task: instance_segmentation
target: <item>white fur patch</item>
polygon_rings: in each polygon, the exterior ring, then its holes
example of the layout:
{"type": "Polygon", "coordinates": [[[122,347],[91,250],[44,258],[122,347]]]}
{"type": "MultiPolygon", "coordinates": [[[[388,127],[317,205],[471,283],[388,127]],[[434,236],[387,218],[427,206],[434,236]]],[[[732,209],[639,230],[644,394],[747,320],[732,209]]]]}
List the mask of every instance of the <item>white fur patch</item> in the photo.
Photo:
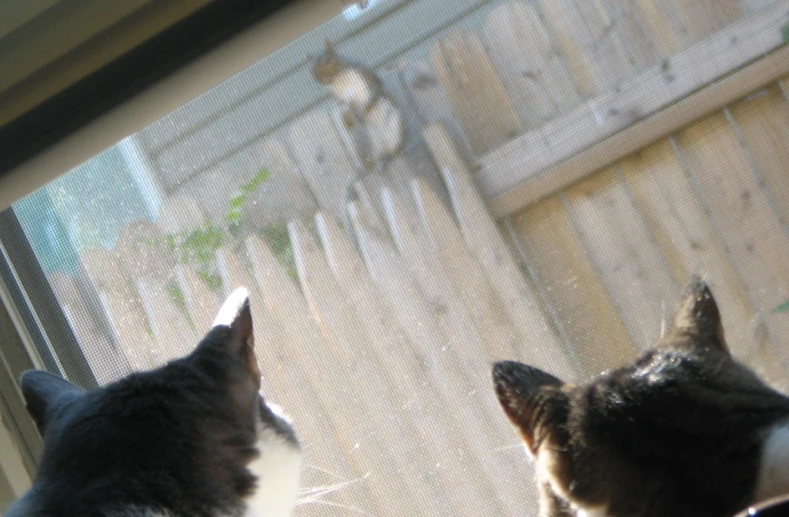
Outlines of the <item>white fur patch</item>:
{"type": "Polygon", "coordinates": [[[340,99],[347,104],[354,106],[359,109],[363,108],[369,103],[372,93],[367,82],[360,72],[350,69],[338,74],[333,82],[330,86],[334,93],[335,97],[340,99]]]}
{"type": "Polygon", "coordinates": [[[576,509],[577,513],[577,517],[608,517],[607,511],[605,507],[597,507],[593,508],[584,509],[578,508],[576,509]]]}
{"type": "Polygon", "coordinates": [[[249,294],[246,288],[241,287],[233,291],[223,304],[218,313],[213,323],[212,327],[223,325],[229,327],[237,317],[243,305],[249,299],[249,294]]]}
{"type": "Polygon", "coordinates": [[[789,493],[789,422],[784,422],[770,429],[764,442],[757,485],[755,503],[769,498],[789,493]]]}
{"type": "Polygon", "coordinates": [[[390,156],[398,149],[401,144],[403,136],[403,127],[402,118],[397,109],[386,97],[379,99],[377,103],[367,115],[367,124],[372,138],[373,154],[378,159],[384,158],[390,156]]]}
{"type": "Polygon", "coordinates": [[[271,429],[265,429],[260,432],[257,447],[261,454],[253,462],[248,465],[249,470],[258,478],[256,491],[247,501],[247,509],[245,515],[249,517],[265,516],[270,517],[289,517],[295,507],[300,478],[302,457],[299,448],[286,440],[271,429]]]}

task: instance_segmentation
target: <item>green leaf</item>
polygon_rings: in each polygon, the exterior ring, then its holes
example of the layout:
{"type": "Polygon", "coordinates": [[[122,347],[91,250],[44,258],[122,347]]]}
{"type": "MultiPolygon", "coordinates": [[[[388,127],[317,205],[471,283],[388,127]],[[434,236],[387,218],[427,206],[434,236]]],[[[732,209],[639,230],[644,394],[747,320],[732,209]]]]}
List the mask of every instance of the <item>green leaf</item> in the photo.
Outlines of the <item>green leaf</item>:
{"type": "Polygon", "coordinates": [[[297,277],[297,272],[295,264],[295,256],[286,225],[282,223],[271,223],[262,228],[262,235],[264,240],[272,251],[280,263],[286,270],[289,276],[295,280],[297,277]]]}
{"type": "Polygon", "coordinates": [[[789,43],[789,24],[785,25],[781,28],[782,41],[784,44],[789,43]]]}
{"type": "Polygon", "coordinates": [[[231,210],[225,215],[225,219],[229,222],[237,222],[241,220],[243,215],[241,211],[239,210],[231,210]]]}
{"type": "Polygon", "coordinates": [[[238,209],[242,208],[245,203],[247,199],[247,196],[243,194],[235,195],[230,201],[229,206],[232,209],[238,209]]]}
{"type": "Polygon", "coordinates": [[[771,311],[772,313],[776,314],[778,313],[789,312],[789,300],[786,300],[771,311]]]}
{"type": "Polygon", "coordinates": [[[167,289],[168,295],[170,299],[174,304],[177,307],[185,313],[186,313],[186,306],[185,297],[183,292],[179,286],[175,282],[171,282],[167,284],[167,289]]]}

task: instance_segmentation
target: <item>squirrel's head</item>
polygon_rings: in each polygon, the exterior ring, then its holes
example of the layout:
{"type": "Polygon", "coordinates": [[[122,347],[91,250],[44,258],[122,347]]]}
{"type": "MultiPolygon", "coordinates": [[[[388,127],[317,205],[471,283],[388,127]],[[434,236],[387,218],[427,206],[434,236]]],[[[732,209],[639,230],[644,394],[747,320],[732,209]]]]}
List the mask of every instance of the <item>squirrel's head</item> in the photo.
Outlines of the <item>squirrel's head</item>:
{"type": "Polygon", "coordinates": [[[344,69],[344,64],[341,58],[336,52],[334,44],[330,40],[326,40],[324,52],[316,58],[313,67],[313,75],[320,84],[327,85],[331,84],[336,76],[344,69]]]}

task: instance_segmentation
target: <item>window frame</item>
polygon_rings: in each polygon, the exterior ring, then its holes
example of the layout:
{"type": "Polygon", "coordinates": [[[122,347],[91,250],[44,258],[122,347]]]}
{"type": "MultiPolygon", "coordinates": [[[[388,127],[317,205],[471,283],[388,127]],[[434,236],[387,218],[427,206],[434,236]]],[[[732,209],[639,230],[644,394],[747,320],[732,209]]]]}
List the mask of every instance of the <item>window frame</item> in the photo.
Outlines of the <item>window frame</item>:
{"type": "Polygon", "coordinates": [[[22,228],[11,204],[109,146],[243,69],[294,38],[330,19],[355,2],[351,0],[212,0],[195,12],[0,128],[0,416],[20,456],[7,464],[0,455],[0,467],[22,463],[29,478],[34,478],[44,443],[26,409],[18,381],[24,371],[38,367],[60,373],[85,388],[94,388],[97,382],[22,228]],[[148,120],[123,116],[140,109],[141,103],[147,105],[148,120]],[[48,336],[57,336],[57,351],[53,350],[48,336]],[[255,44],[259,46],[240,52],[238,48],[255,44]]]}

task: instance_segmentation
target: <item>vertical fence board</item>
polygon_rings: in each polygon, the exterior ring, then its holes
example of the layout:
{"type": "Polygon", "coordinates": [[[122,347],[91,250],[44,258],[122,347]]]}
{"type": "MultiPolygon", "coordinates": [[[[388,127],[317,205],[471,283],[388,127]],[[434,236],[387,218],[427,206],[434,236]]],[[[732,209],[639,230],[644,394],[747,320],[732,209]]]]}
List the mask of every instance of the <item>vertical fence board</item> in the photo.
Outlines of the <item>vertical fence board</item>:
{"type": "Polygon", "coordinates": [[[421,221],[444,265],[455,288],[469,311],[472,319],[482,335],[489,353],[494,359],[503,359],[515,357],[520,353],[523,339],[513,324],[500,298],[496,295],[482,269],[466,247],[461,235],[451,218],[433,192],[424,182],[417,180],[413,183],[413,192],[420,214],[421,221]]]}
{"type": "Polygon", "coordinates": [[[632,75],[632,70],[622,46],[600,0],[586,0],[580,3],[573,0],[540,0],[539,4],[545,18],[551,27],[570,71],[582,94],[589,97],[613,88],[632,75]]]}
{"type": "Polygon", "coordinates": [[[513,220],[513,225],[525,255],[524,259],[542,285],[565,336],[571,343],[577,356],[588,374],[596,374],[606,369],[624,364],[635,358],[636,349],[622,320],[608,294],[584,247],[560,198],[552,197],[519,213],[513,220]]]}
{"type": "Polygon", "coordinates": [[[216,250],[215,256],[224,291],[224,296],[228,296],[232,291],[239,287],[246,287],[249,292],[251,310],[255,327],[255,338],[258,345],[257,350],[264,350],[275,349],[279,341],[288,342],[287,336],[281,335],[270,313],[267,309],[255,285],[249,272],[239,260],[235,252],[228,245],[216,250]]]}
{"type": "Polygon", "coordinates": [[[660,13],[653,0],[605,0],[612,21],[615,25],[620,40],[624,46],[630,61],[637,71],[642,71],[652,66],[660,60],[673,54],[678,49],[667,43],[655,29],[657,25],[661,24],[660,13]]]}
{"type": "Polygon", "coordinates": [[[139,297],[133,292],[120,268],[111,254],[107,250],[97,248],[81,253],[80,259],[99,296],[101,304],[107,316],[115,341],[124,352],[132,370],[144,370],[159,366],[156,348],[152,335],[148,333],[146,317],[139,303],[139,297]]]}
{"type": "Polygon", "coordinates": [[[279,140],[271,139],[250,147],[249,152],[257,165],[259,171],[265,170],[269,173],[268,178],[249,197],[243,209],[245,215],[253,226],[258,227],[274,223],[282,223],[291,219],[310,216],[319,208],[304,176],[299,174],[296,166],[285,147],[279,140]]]}
{"type": "Polygon", "coordinates": [[[551,39],[534,7],[520,0],[512,0],[497,7],[487,18],[484,29],[485,37],[491,48],[490,56],[511,96],[516,109],[527,130],[538,127],[546,121],[578,105],[581,99],[564,61],[556,54],[551,39]]]}
{"type": "Polygon", "coordinates": [[[348,156],[341,138],[335,128],[330,116],[323,107],[318,107],[291,124],[289,134],[289,145],[301,174],[305,179],[322,210],[330,213],[342,219],[343,204],[347,190],[356,174],[354,160],[348,156]]]}
{"type": "Polygon", "coordinates": [[[459,121],[455,118],[451,102],[447,93],[440,81],[433,65],[428,61],[420,59],[402,59],[397,63],[398,77],[401,90],[413,115],[418,119],[418,126],[422,127],[435,122],[441,122],[447,125],[453,135],[460,143],[465,157],[471,156],[471,146],[459,121]]]}
{"type": "Polygon", "coordinates": [[[170,234],[189,232],[197,228],[204,223],[206,219],[204,214],[195,200],[191,198],[183,196],[169,196],[162,204],[160,208],[156,223],[163,233],[170,234]]]}
{"type": "Polygon", "coordinates": [[[785,225],[789,222],[789,175],[785,166],[789,161],[789,103],[779,85],[775,85],[759,92],[732,106],[731,113],[746,146],[752,157],[765,186],[775,203],[775,207],[780,214],[785,225]]]}
{"type": "MultiPolygon", "coordinates": [[[[274,349],[257,351],[262,358],[263,374],[271,378],[271,382],[292,418],[306,453],[304,488],[317,491],[303,496],[308,501],[305,505],[317,507],[319,515],[343,515],[350,511],[372,513],[376,504],[380,505],[364,480],[364,463],[360,464],[354,456],[346,457],[341,451],[352,451],[343,426],[351,424],[342,416],[347,409],[338,384],[342,376],[333,361],[321,361],[328,347],[310,316],[307,306],[297,287],[287,275],[272,253],[256,235],[246,240],[246,248],[252,264],[255,280],[267,309],[283,332],[290,339],[291,347],[277,341],[274,349]],[[310,358],[317,359],[323,372],[335,378],[335,383],[322,383],[323,378],[312,370],[317,367],[310,358]],[[318,393],[333,400],[333,406],[324,405],[318,393]],[[328,480],[320,481],[322,472],[329,475],[328,480]],[[312,479],[318,483],[316,487],[309,486],[312,479]]],[[[296,515],[301,515],[304,507],[300,505],[296,515]]]]}
{"type": "MultiPolygon", "coordinates": [[[[653,31],[665,45],[668,55],[674,55],[689,46],[693,41],[689,30],[673,1],[659,0],[636,0],[632,3],[637,4],[643,14],[643,18],[650,26],[653,31]]],[[[609,0],[613,2],[631,3],[631,0],[609,0]]]]}
{"type": "Polygon", "coordinates": [[[154,335],[159,345],[160,360],[165,362],[190,353],[198,343],[198,337],[180,311],[169,297],[167,289],[163,287],[157,278],[148,276],[137,281],[137,286],[143,306],[151,326],[154,335]]]}
{"type": "MultiPolygon", "coordinates": [[[[516,493],[523,493],[522,488],[516,490],[513,483],[527,476],[526,466],[519,454],[513,454],[513,449],[491,450],[490,443],[515,443],[515,438],[505,421],[500,418],[500,409],[491,394],[488,368],[489,360],[473,326],[452,316],[461,314],[457,307],[459,300],[454,299],[450,282],[444,280],[449,290],[439,290],[422,282],[422,292],[406,269],[407,265],[413,267],[416,263],[415,254],[424,257],[433,251],[420,244],[418,250],[412,241],[402,259],[377,225],[371,224],[370,209],[362,203],[353,203],[350,208],[353,225],[367,265],[374,279],[414,342],[420,344],[426,367],[431,368],[430,375],[438,380],[436,389],[449,400],[453,400],[452,410],[469,436],[489,447],[478,455],[488,475],[499,489],[499,494],[508,491],[504,488],[508,486],[516,493]],[[491,472],[490,460],[496,465],[491,472]]],[[[499,504],[514,512],[523,507],[524,502],[514,497],[499,500],[499,504]]],[[[394,226],[413,235],[414,225],[405,222],[394,226]]],[[[441,281],[441,272],[439,264],[432,272],[441,281]]],[[[414,268],[420,279],[419,270],[414,268]]]]}
{"type": "MultiPolygon", "coordinates": [[[[447,347],[452,353],[462,356],[463,365],[457,371],[473,372],[476,364],[490,360],[485,351],[483,336],[474,324],[468,310],[451,282],[439,257],[432,249],[417,217],[410,211],[403,199],[389,191],[385,191],[383,195],[388,224],[400,255],[404,261],[402,265],[395,263],[400,259],[389,244],[381,242],[361,221],[357,222],[356,229],[370,268],[382,281],[391,279],[394,288],[400,292],[403,300],[398,303],[407,311],[415,329],[423,328],[429,332],[429,338],[437,351],[447,347]],[[432,316],[427,323],[418,323],[426,318],[420,314],[432,316]]],[[[423,342],[424,338],[414,334],[415,342],[423,342]]],[[[471,385],[482,384],[483,380],[478,377],[471,385]]]]}
{"type": "Polygon", "coordinates": [[[596,265],[612,299],[639,348],[646,349],[660,337],[662,324],[671,313],[671,307],[681,292],[681,288],[674,280],[641,215],[630,199],[614,168],[596,174],[568,190],[566,196],[571,214],[590,257],[596,265]]]}
{"type": "Polygon", "coordinates": [[[712,34],[741,18],[743,13],[739,0],[674,0],[677,9],[684,20],[687,28],[695,41],[703,40],[712,34]]]}
{"type": "Polygon", "coordinates": [[[480,155],[492,150],[521,133],[524,127],[513,106],[508,93],[489,58],[479,38],[471,32],[463,31],[451,35],[441,40],[433,50],[432,60],[440,79],[450,98],[455,112],[463,127],[475,154],[480,155]]]}
{"type": "Polygon", "coordinates": [[[385,483],[377,483],[377,490],[383,489],[382,484],[388,485],[386,489],[389,504],[396,504],[405,512],[428,514],[435,512],[437,486],[428,479],[431,474],[428,470],[419,471],[419,459],[424,453],[420,444],[402,440],[402,436],[408,436],[398,418],[398,411],[390,399],[379,375],[371,375],[369,369],[369,341],[344,300],[340,295],[332,274],[315,241],[301,222],[293,221],[289,225],[300,281],[312,313],[322,330],[337,361],[343,365],[344,381],[356,401],[357,410],[363,412],[365,423],[359,422],[354,428],[364,434],[359,435],[360,445],[370,452],[376,467],[373,475],[381,476],[385,483]]]}
{"type": "Polygon", "coordinates": [[[178,264],[175,270],[176,279],[183,296],[187,311],[192,321],[197,334],[201,335],[210,330],[214,318],[220,307],[220,303],[217,297],[199,277],[192,267],[187,264],[178,264]]]}
{"type": "MultiPolygon", "coordinates": [[[[789,240],[760,185],[734,132],[724,114],[716,114],[681,132],[676,139],[677,147],[688,173],[697,185],[699,194],[704,201],[758,310],[764,315],[774,343],[782,343],[782,337],[789,334],[789,314],[771,314],[774,308],[789,298],[789,240]]],[[[782,345],[782,355],[786,357],[786,346],[782,345]]]]}
{"type": "MultiPolygon", "coordinates": [[[[415,440],[405,447],[402,443],[403,437],[418,435],[423,431],[441,433],[445,429],[412,429],[411,426],[415,421],[409,413],[402,414],[407,407],[408,400],[397,400],[398,389],[394,387],[403,379],[390,379],[391,370],[381,364],[380,343],[377,335],[370,335],[352,306],[353,298],[343,295],[344,288],[335,279],[325,258],[319,254],[317,244],[302,231],[293,231],[299,235],[301,257],[304,264],[304,271],[310,271],[309,277],[304,280],[305,293],[320,313],[324,329],[342,362],[353,376],[359,388],[364,387],[369,407],[395,416],[395,421],[390,423],[385,442],[392,448],[398,447],[401,458],[397,465],[410,471],[408,483],[418,497],[430,498],[433,491],[449,490],[451,483],[446,479],[445,470],[435,467],[440,464],[441,458],[435,456],[428,439],[415,440]],[[430,458],[430,463],[420,460],[430,458]]],[[[463,508],[462,503],[444,499],[443,504],[463,508]]],[[[426,421],[419,424],[419,428],[428,425],[426,421]]],[[[431,501],[428,507],[439,502],[431,501]]],[[[416,401],[412,393],[411,403],[416,401]]],[[[291,225],[298,229],[297,223],[291,225]]],[[[386,425],[380,420],[379,425],[386,425]]]]}
{"type": "MultiPolygon", "coordinates": [[[[726,336],[733,353],[753,367],[767,379],[777,385],[785,382],[786,374],[780,366],[781,360],[770,341],[761,318],[757,317],[744,286],[725,249],[679,163],[669,142],[663,141],[623,161],[620,166],[624,178],[677,282],[686,283],[694,272],[703,274],[711,285],[722,314],[726,336]]],[[[675,301],[669,308],[674,309],[675,301]]]]}
{"type": "MultiPolygon", "coordinates": [[[[400,405],[408,410],[409,418],[420,422],[418,438],[435,451],[443,451],[439,469],[456,487],[470,476],[483,482],[467,485],[468,490],[463,493],[449,494],[456,507],[467,508],[482,500],[491,501],[491,510],[499,512],[497,490],[489,478],[496,470],[480,471],[481,464],[489,463],[479,445],[485,442],[477,436],[469,436],[465,421],[455,421],[452,402],[456,397],[446,397],[438,385],[444,383],[452,383],[458,380],[437,368],[437,361],[423,359],[441,352],[425,349],[425,344],[415,345],[392,317],[393,310],[385,301],[359,256],[338,226],[333,221],[318,213],[316,221],[328,262],[340,287],[345,293],[368,334],[376,337],[376,345],[373,349],[380,357],[384,371],[390,372],[394,386],[398,392],[400,405]],[[464,454],[469,449],[476,450],[478,454],[464,454]]],[[[411,302],[409,300],[397,300],[398,304],[411,302]]]]}
{"type": "Polygon", "coordinates": [[[449,136],[439,124],[425,129],[424,135],[435,160],[441,169],[461,231],[467,246],[484,271],[493,288],[501,300],[524,341],[524,358],[536,366],[543,368],[550,366],[566,378],[573,378],[579,373],[576,365],[568,359],[564,345],[547,320],[541,309],[539,296],[523,277],[486,208],[469,172],[458,155],[449,136]]]}

